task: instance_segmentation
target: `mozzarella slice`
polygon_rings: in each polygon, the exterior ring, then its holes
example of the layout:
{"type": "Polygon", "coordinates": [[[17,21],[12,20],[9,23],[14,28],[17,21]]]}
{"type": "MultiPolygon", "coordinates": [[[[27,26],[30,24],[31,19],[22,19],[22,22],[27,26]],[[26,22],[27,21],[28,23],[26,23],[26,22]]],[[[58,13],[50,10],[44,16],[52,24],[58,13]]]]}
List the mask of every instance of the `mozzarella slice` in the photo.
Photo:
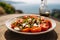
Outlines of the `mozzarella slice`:
{"type": "Polygon", "coordinates": [[[38,26],[36,23],[32,26],[38,26]]]}
{"type": "Polygon", "coordinates": [[[15,30],[21,30],[17,27],[14,27],[15,30]]]}
{"type": "Polygon", "coordinates": [[[27,27],[31,27],[28,25],[24,26],[27,27]]]}
{"type": "Polygon", "coordinates": [[[26,24],[27,23],[23,23],[22,26],[24,27],[26,24]]]}
{"type": "Polygon", "coordinates": [[[19,26],[20,30],[24,27],[20,26],[19,26]]]}
{"type": "Polygon", "coordinates": [[[28,21],[31,21],[33,19],[29,18],[28,21]]]}

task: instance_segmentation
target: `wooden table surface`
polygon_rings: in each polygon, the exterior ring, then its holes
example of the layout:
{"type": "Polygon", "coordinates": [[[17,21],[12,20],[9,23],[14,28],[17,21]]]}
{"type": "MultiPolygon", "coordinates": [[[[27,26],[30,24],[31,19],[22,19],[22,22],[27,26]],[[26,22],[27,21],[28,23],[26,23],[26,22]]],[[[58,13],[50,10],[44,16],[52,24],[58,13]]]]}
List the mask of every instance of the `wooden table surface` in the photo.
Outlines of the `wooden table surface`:
{"type": "Polygon", "coordinates": [[[6,28],[6,25],[4,24],[6,20],[10,19],[12,17],[18,16],[23,14],[11,14],[9,15],[1,16],[0,19],[0,40],[60,40],[60,21],[56,20],[55,19],[57,26],[56,24],[56,28],[52,31],[44,34],[38,35],[27,35],[19,34],[12,32],[6,28]]]}

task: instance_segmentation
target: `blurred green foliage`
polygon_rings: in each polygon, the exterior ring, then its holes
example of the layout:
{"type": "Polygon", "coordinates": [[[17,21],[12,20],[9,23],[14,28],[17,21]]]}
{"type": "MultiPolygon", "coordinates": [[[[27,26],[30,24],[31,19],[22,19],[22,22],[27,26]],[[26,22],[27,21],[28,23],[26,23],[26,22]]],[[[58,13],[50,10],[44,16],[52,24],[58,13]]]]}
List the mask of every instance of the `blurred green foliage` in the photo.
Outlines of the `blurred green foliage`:
{"type": "Polygon", "coordinates": [[[15,13],[15,8],[9,4],[8,4],[4,2],[0,2],[0,6],[3,7],[6,13],[9,14],[15,13]]]}
{"type": "Polygon", "coordinates": [[[55,17],[56,18],[60,19],[60,9],[53,9],[52,12],[51,16],[55,17]]]}

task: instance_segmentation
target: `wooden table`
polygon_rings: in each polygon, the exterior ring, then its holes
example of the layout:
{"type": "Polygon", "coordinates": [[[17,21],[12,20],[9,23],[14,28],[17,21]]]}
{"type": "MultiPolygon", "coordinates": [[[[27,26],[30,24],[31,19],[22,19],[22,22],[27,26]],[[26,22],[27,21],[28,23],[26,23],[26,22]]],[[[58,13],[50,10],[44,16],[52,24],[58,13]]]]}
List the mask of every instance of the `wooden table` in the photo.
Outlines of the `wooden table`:
{"type": "Polygon", "coordinates": [[[9,15],[1,16],[0,19],[0,40],[60,40],[60,21],[56,20],[55,20],[57,25],[55,29],[52,31],[45,34],[37,35],[27,35],[19,34],[12,32],[6,28],[5,24],[4,23],[6,20],[11,18],[12,17],[18,16],[23,14],[11,14],[9,15]]]}

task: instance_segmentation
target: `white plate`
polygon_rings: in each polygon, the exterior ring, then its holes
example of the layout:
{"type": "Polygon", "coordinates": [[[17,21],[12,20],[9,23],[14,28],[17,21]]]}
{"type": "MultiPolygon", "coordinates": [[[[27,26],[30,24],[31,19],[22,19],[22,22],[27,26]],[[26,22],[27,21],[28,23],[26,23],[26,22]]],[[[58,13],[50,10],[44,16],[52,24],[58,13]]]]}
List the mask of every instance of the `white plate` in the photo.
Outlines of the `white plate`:
{"type": "MultiPolygon", "coordinates": [[[[18,16],[14,18],[12,18],[6,21],[6,23],[5,23],[7,28],[12,31],[17,33],[22,34],[34,35],[46,33],[52,31],[56,26],[56,22],[55,21],[51,19],[46,17],[46,18],[50,20],[52,24],[52,27],[50,28],[46,31],[34,33],[29,33],[23,32],[19,32],[11,28],[11,26],[10,26],[12,21],[13,21],[18,17],[20,17],[18,16]]],[[[20,16],[25,16],[26,15],[22,15],[20,16]]],[[[28,15],[30,15],[29,13],[28,15]]],[[[38,14],[37,16],[39,16],[38,14]]]]}

